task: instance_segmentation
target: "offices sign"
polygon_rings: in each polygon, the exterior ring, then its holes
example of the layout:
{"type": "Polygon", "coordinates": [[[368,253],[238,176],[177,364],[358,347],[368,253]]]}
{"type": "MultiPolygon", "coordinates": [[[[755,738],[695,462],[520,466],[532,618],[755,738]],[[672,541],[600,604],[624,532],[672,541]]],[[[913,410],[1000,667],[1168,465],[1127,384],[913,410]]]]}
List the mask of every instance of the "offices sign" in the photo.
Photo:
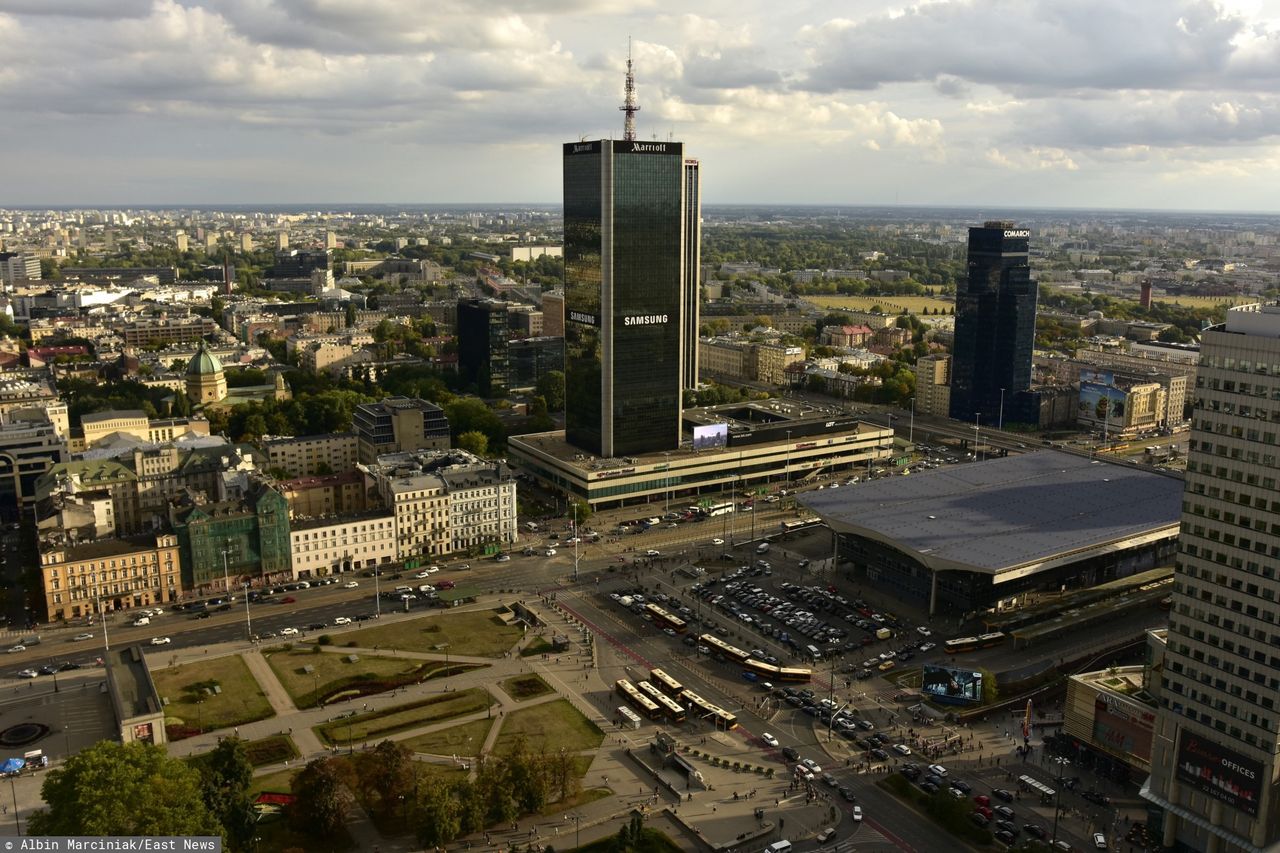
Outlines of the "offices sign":
{"type": "Polygon", "coordinates": [[[1177,776],[1179,780],[1208,795],[1252,816],[1256,816],[1263,786],[1262,764],[1183,728],[1179,742],[1177,776]]]}

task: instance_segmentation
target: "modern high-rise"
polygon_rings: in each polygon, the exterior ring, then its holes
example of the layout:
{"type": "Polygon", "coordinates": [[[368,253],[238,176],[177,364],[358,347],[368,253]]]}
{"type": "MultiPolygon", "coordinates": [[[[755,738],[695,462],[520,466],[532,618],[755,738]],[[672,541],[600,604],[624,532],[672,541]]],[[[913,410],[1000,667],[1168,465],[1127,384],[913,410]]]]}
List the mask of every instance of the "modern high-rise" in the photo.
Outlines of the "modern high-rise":
{"type": "Polygon", "coordinates": [[[1029,231],[1003,221],[987,221],[983,226],[969,228],[967,279],[957,288],[950,400],[951,418],[993,427],[1012,419],[1014,396],[1030,388],[1036,316],[1037,286],[1029,274],[1029,231]]]}
{"type": "Polygon", "coordinates": [[[682,143],[627,140],[599,140],[564,144],[565,316],[566,432],[568,443],[601,457],[614,457],[676,449],[680,442],[682,390],[687,380],[686,362],[696,363],[697,327],[688,328],[691,305],[696,307],[697,253],[698,226],[697,161],[685,157],[682,143]]]}
{"type": "Polygon", "coordinates": [[[700,203],[700,163],[697,159],[685,158],[683,167],[684,191],[682,212],[684,239],[684,255],[681,286],[684,309],[682,321],[681,348],[683,387],[692,390],[698,388],[698,353],[699,349],[701,292],[700,287],[700,246],[701,226],[700,203]]]}
{"type": "Polygon", "coordinates": [[[1229,309],[1225,323],[1204,331],[1196,389],[1169,628],[1158,690],[1159,699],[1149,781],[1142,787],[1165,849],[1211,853],[1276,850],[1280,844],[1280,614],[1280,449],[1280,305],[1252,305],[1229,309]]]}
{"type": "Polygon", "coordinates": [[[465,382],[475,386],[480,396],[491,396],[511,386],[508,371],[508,340],[510,336],[507,303],[485,299],[466,299],[458,301],[456,328],[459,373],[465,382]]]}

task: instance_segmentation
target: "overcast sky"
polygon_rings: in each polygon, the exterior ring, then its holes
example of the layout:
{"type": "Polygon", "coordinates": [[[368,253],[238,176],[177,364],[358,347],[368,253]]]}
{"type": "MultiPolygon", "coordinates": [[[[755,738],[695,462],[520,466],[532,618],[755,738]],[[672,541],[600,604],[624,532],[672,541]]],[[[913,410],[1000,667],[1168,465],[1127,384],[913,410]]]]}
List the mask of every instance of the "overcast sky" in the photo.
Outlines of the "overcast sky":
{"type": "Polygon", "coordinates": [[[1280,0],[957,0],[905,6],[867,0],[714,0],[685,4],[647,0],[0,0],[0,154],[5,160],[0,205],[366,202],[559,202],[560,143],[582,137],[619,136],[627,35],[633,36],[641,138],[675,138],[702,159],[705,203],[770,202],[1280,210],[1280,0]]]}

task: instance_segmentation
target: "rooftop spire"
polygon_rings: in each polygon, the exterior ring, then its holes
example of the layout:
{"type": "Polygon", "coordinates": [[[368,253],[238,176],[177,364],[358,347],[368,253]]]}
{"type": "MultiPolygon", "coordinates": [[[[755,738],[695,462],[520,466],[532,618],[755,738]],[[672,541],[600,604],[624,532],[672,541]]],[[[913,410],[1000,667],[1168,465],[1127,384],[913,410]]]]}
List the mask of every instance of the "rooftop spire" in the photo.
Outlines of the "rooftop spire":
{"type": "Polygon", "coordinates": [[[625,79],[625,95],[624,104],[618,108],[625,113],[623,140],[631,141],[636,140],[635,115],[640,109],[636,102],[634,76],[631,55],[631,40],[629,36],[628,41],[628,50],[627,69],[625,79]]]}

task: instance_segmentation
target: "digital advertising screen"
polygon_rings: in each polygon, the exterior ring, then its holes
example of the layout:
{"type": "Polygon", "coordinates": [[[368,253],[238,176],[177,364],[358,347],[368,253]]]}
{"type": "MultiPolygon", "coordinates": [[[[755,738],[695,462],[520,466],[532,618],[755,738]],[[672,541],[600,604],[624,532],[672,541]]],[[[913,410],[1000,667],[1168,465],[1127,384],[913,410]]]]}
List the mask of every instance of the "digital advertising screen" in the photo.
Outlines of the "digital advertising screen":
{"type": "Polygon", "coordinates": [[[1082,381],[1080,385],[1077,419],[1080,423],[1100,426],[1108,423],[1117,427],[1123,426],[1125,413],[1126,392],[1122,389],[1107,385],[1082,381]]]}
{"type": "Polygon", "coordinates": [[[983,691],[982,683],[983,677],[981,672],[968,669],[961,669],[925,664],[923,668],[921,690],[935,701],[954,704],[977,703],[982,701],[983,691]]]}
{"type": "Polygon", "coordinates": [[[728,424],[710,424],[712,425],[695,426],[693,430],[693,449],[698,450],[726,447],[729,431],[728,424]]]}
{"type": "Polygon", "coordinates": [[[1263,784],[1261,763],[1185,729],[1181,733],[1178,755],[1177,778],[1200,791],[1252,816],[1257,815],[1263,784]]]}

